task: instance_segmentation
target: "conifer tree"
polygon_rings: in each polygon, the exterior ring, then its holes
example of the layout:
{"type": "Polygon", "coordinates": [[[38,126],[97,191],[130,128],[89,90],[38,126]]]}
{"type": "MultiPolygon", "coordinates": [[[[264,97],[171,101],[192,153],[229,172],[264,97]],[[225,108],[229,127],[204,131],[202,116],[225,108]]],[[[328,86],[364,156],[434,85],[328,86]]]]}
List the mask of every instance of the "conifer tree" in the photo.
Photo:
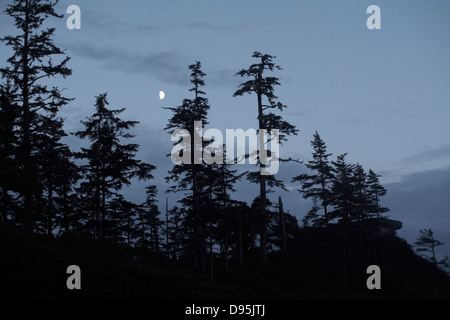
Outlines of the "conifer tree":
{"type": "Polygon", "coordinates": [[[103,222],[104,237],[117,243],[124,243],[131,246],[136,238],[136,218],[138,206],[134,203],[125,199],[123,195],[115,193],[108,202],[106,211],[108,212],[108,217],[103,222]]]}
{"type": "Polygon", "coordinates": [[[176,183],[169,188],[168,192],[186,192],[188,189],[190,194],[186,194],[185,203],[185,207],[190,208],[191,219],[193,230],[194,263],[196,267],[204,271],[206,267],[204,257],[205,251],[203,217],[201,215],[202,208],[201,197],[202,191],[201,181],[204,174],[204,165],[197,162],[203,162],[203,158],[195,159],[196,151],[202,151],[204,146],[196,146],[194,139],[195,130],[194,121],[201,121],[203,125],[207,124],[207,115],[210,108],[206,94],[203,90],[205,83],[204,78],[206,75],[202,70],[201,62],[197,61],[188,67],[191,70],[190,81],[193,87],[188,90],[193,93],[193,99],[184,99],[181,106],[165,108],[173,112],[173,114],[165,128],[172,133],[173,130],[180,129],[186,129],[190,133],[192,150],[190,164],[175,164],[165,181],[176,183]]]}
{"type": "Polygon", "coordinates": [[[235,213],[232,207],[236,202],[231,196],[236,191],[235,186],[236,182],[240,180],[246,173],[238,173],[238,169],[232,169],[231,165],[225,163],[227,158],[227,151],[225,143],[222,148],[223,152],[223,163],[210,165],[208,169],[208,181],[206,182],[211,188],[211,193],[213,206],[212,211],[215,216],[210,218],[217,223],[217,239],[222,248],[221,252],[223,255],[225,263],[225,269],[228,270],[229,264],[229,257],[231,222],[235,213]]]}
{"type": "Polygon", "coordinates": [[[338,219],[341,223],[347,224],[355,219],[354,201],[354,172],[355,166],[346,162],[345,158],[347,154],[346,153],[338,156],[336,161],[332,161],[334,177],[332,185],[333,201],[332,203],[334,207],[332,214],[332,219],[338,219]]]}
{"type": "MultiPolygon", "coordinates": [[[[298,131],[295,126],[286,121],[279,115],[272,112],[276,109],[283,111],[287,106],[277,101],[278,97],[274,93],[276,86],[280,85],[279,78],[264,75],[267,72],[271,72],[275,70],[281,70],[281,67],[273,62],[276,57],[258,52],[254,52],[252,57],[258,60],[258,63],[253,64],[247,69],[243,69],[236,74],[244,78],[250,78],[250,80],[240,84],[239,89],[234,93],[234,97],[246,94],[255,94],[257,99],[257,108],[258,130],[265,129],[269,132],[273,129],[279,129],[279,142],[281,143],[286,140],[288,135],[296,135],[298,131]]],[[[260,189],[260,193],[259,197],[260,201],[259,209],[260,221],[260,258],[263,263],[267,262],[267,219],[266,215],[267,201],[267,183],[269,182],[272,186],[283,187],[281,181],[275,179],[274,176],[268,176],[261,174],[261,170],[265,170],[266,166],[257,155],[258,163],[260,168],[259,172],[248,174],[249,181],[259,183],[260,189]]],[[[279,158],[279,154],[274,156],[279,158]]]]}
{"type": "Polygon", "coordinates": [[[359,221],[365,220],[367,217],[368,204],[367,195],[367,175],[362,165],[358,163],[354,166],[353,177],[353,201],[354,203],[353,216],[359,221]]]}
{"type": "Polygon", "coordinates": [[[63,97],[61,88],[55,87],[49,88],[42,80],[59,76],[65,77],[71,74],[71,70],[67,66],[69,59],[60,48],[53,43],[53,39],[55,28],[42,28],[48,17],[63,18],[54,11],[57,1],[35,0],[14,0],[4,12],[13,18],[18,31],[17,35],[6,36],[1,39],[5,44],[13,49],[13,54],[8,60],[9,66],[0,69],[1,74],[12,84],[17,95],[14,103],[20,111],[20,120],[18,124],[18,146],[16,160],[19,168],[20,192],[23,199],[23,215],[22,219],[24,227],[30,231],[34,229],[36,206],[41,188],[39,184],[37,160],[41,157],[36,143],[39,139],[38,135],[42,133],[45,120],[52,119],[61,107],[68,103],[70,99],[63,97]]]}
{"type": "Polygon", "coordinates": [[[390,210],[386,207],[382,207],[380,204],[380,198],[386,195],[387,191],[380,183],[379,178],[382,176],[377,174],[370,169],[367,175],[367,193],[368,209],[368,213],[371,217],[373,215],[378,219],[380,219],[382,214],[390,210]]]}
{"type": "Polygon", "coordinates": [[[177,260],[182,256],[185,252],[184,248],[186,247],[187,235],[187,231],[183,223],[185,215],[182,209],[175,205],[172,209],[168,210],[167,223],[163,231],[167,239],[165,246],[165,250],[168,257],[177,260]]]}
{"type": "Polygon", "coordinates": [[[329,214],[328,212],[329,206],[332,200],[331,185],[333,178],[333,174],[332,167],[328,159],[333,153],[327,153],[327,148],[325,143],[321,138],[318,132],[316,131],[311,142],[314,151],[312,155],[313,159],[309,161],[305,165],[313,174],[302,174],[297,176],[292,179],[292,182],[298,181],[301,182],[301,189],[298,190],[306,200],[310,198],[314,200],[315,205],[306,217],[305,223],[308,223],[310,219],[315,226],[327,225],[329,220],[329,214]],[[315,204],[319,204],[323,210],[323,216],[321,217],[317,214],[319,207],[315,204]]]}
{"type": "Polygon", "coordinates": [[[36,219],[41,231],[51,235],[59,222],[58,215],[65,211],[67,215],[70,204],[69,201],[69,195],[73,190],[73,186],[79,178],[78,168],[72,160],[73,155],[69,147],[61,142],[61,139],[67,135],[63,129],[63,119],[49,118],[43,120],[43,133],[38,143],[41,157],[37,162],[40,169],[39,180],[41,184],[40,202],[42,205],[39,210],[40,214],[36,219]]]}
{"type": "Polygon", "coordinates": [[[432,229],[421,229],[419,232],[419,236],[416,241],[415,244],[417,246],[416,251],[419,252],[427,252],[431,255],[425,255],[426,258],[430,260],[433,264],[437,265],[437,262],[435,250],[436,247],[444,245],[444,243],[434,238],[432,229]]]}
{"type": "Polygon", "coordinates": [[[79,190],[85,197],[95,222],[95,230],[97,238],[103,238],[105,233],[104,228],[108,213],[108,200],[112,199],[123,186],[130,186],[132,177],[144,180],[153,178],[150,172],[156,167],[136,159],[135,156],[139,148],[138,144],[127,144],[123,142],[135,136],[127,132],[136,125],[138,121],[125,121],[118,117],[125,109],[112,110],[108,109],[107,93],[96,96],[95,113],[82,122],[86,129],[74,133],[81,139],[88,139],[91,143],[90,148],[81,148],[81,152],[75,154],[77,159],[88,161],[80,167],[85,179],[81,184],[79,190]]]}
{"type": "Polygon", "coordinates": [[[162,224],[162,222],[159,217],[160,213],[156,200],[157,190],[156,186],[152,185],[146,187],[146,199],[144,203],[140,205],[138,212],[138,233],[139,235],[138,240],[138,244],[145,247],[149,247],[153,251],[157,252],[160,251],[161,240],[161,236],[160,231],[162,224]]]}

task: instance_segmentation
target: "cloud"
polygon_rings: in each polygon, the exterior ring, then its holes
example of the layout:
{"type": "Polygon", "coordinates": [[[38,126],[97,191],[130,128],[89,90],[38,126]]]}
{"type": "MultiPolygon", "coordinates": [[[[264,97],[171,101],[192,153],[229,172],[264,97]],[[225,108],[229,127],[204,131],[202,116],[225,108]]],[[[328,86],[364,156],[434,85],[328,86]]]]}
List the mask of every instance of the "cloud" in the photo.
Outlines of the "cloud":
{"type": "Polygon", "coordinates": [[[419,153],[404,159],[403,162],[409,164],[423,163],[425,162],[432,161],[443,158],[448,159],[450,158],[450,145],[446,145],[446,146],[428,150],[424,152],[419,153]]]}
{"type": "MultiPolygon", "coordinates": [[[[146,21],[142,22],[144,20],[127,19],[129,20],[124,19],[121,14],[108,14],[103,11],[98,11],[86,6],[82,6],[82,20],[83,28],[102,36],[107,34],[116,36],[126,34],[131,34],[135,32],[141,32],[146,34],[160,31],[169,27],[168,25],[158,24],[155,23],[151,24],[146,21]]],[[[66,14],[65,19],[70,15],[66,14]]]]}
{"type": "MultiPolygon", "coordinates": [[[[146,14],[144,9],[137,15],[132,15],[118,11],[112,11],[95,9],[84,4],[82,7],[83,21],[83,29],[87,30],[98,39],[106,37],[111,37],[115,40],[118,36],[127,37],[138,35],[148,36],[150,34],[157,34],[171,32],[179,33],[186,31],[191,34],[198,31],[203,32],[211,32],[217,34],[234,34],[239,35],[249,29],[260,27],[262,23],[252,22],[221,24],[215,18],[211,23],[205,20],[211,20],[211,16],[198,16],[196,20],[189,19],[184,21],[180,21],[154,18],[150,18],[146,14]]],[[[65,7],[61,6],[61,10],[65,11],[65,7]]],[[[65,19],[70,15],[67,13],[65,19]]]]}
{"type": "Polygon", "coordinates": [[[231,88],[238,88],[238,87],[242,80],[235,76],[237,70],[224,68],[222,69],[212,70],[207,73],[206,80],[207,85],[216,88],[228,87],[231,88]]]}
{"type": "Polygon", "coordinates": [[[112,32],[127,33],[142,32],[146,33],[181,29],[184,30],[188,29],[195,30],[197,29],[216,32],[227,33],[241,33],[247,29],[261,26],[261,23],[250,22],[231,24],[221,25],[216,22],[212,23],[201,20],[197,21],[175,21],[167,23],[160,20],[150,23],[145,19],[125,19],[118,15],[105,14],[105,12],[99,12],[85,7],[83,13],[86,17],[90,17],[86,21],[92,30],[98,30],[101,32],[107,31],[112,32]]]}
{"type": "Polygon", "coordinates": [[[450,166],[446,168],[426,171],[410,174],[404,177],[400,182],[391,183],[385,185],[388,193],[383,200],[383,204],[392,210],[388,213],[393,219],[399,220],[403,222],[403,228],[399,231],[399,235],[405,238],[410,244],[414,243],[418,235],[420,229],[427,228],[431,228],[435,233],[435,237],[446,245],[437,249],[440,259],[445,254],[450,254],[450,230],[448,227],[450,224],[450,203],[449,199],[450,191],[450,166]]]}
{"type": "Polygon", "coordinates": [[[76,45],[69,48],[72,53],[83,57],[100,61],[107,67],[123,71],[128,73],[145,74],[165,83],[176,84],[186,86],[189,80],[188,76],[187,66],[195,60],[184,54],[168,51],[145,53],[134,52],[115,47],[104,47],[89,45],[76,45]]]}
{"type": "Polygon", "coordinates": [[[450,145],[443,145],[445,146],[427,149],[421,148],[420,151],[392,163],[389,169],[381,170],[379,172],[383,177],[383,179],[386,183],[402,181],[403,177],[416,172],[422,172],[446,167],[450,162],[450,145]]]}
{"type": "Polygon", "coordinates": [[[261,23],[242,23],[238,24],[222,25],[214,24],[202,21],[197,21],[193,22],[188,22],[180,23],[173,26],[194,29],[201,29],[209,31],[213,31],[229,33],[242,33],[244,30],[261,26],[261,23]]]}
{"type": "MultiPolygon", "coordinates": [[[[188,66],[193,63],[197,59],[181,53],[169,51],[165,51],[146,53],[135,52],[115,47],[104,47],[89,45],[79,45],[73,46],[67,44],[71,53],[82,57],[99,61],[107,68],[119,70],[127,73],[140,74],[145,74],[161,82],[178,85],[185,87],[189,86],[189,73],[188,66]]],[[[236,70],[228,68],[205,70],[207,74],[206,79],[208,87],[219,88],[228,87],[237,88],[241,80],[235,76],[236,70]]]]}

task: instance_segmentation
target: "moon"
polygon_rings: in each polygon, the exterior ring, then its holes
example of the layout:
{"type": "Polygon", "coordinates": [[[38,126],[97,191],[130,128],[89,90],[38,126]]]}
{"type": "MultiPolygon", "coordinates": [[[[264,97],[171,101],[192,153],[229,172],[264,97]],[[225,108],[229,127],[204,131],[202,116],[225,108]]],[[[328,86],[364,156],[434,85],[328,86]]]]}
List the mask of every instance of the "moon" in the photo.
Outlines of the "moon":
{"type": "Polygon", "coordinates": [[[165,94],[164,91],[159,91],[159,96],[160,100],[163,100],[165,98],[165,94]]]}

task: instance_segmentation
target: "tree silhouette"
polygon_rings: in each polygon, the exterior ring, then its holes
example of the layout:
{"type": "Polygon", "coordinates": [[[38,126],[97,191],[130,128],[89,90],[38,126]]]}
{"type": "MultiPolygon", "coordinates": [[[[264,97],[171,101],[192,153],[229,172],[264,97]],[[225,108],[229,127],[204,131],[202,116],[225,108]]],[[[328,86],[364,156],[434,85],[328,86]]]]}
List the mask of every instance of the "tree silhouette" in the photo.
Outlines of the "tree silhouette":
{"type": "Polygon", "coordinates": [[[80,167],[85,179],[81,184],[79,190],[89,201],[91,210],[95,220],[95,229],[97,238],[103,238],[105,221],[108,211],[107,201],[126,185],[131,185],[131,179],[136,177],[145,180],[153,178],[151,172],[156,166],[134,159],[139,146],[135,144],[123,144],[122,141],[135,137],[127,131],[139,123],[135,121],[123,121],[118,116],[126,109],[108,110],[107,93],[96,96],[95,113],[82,123],[86,128],[74,134],[82,139],[88,139],[91,143],[90,148],[81,148],[81,152],[74,154],[77,158],[88,162],[80,167]]]}
{"type": "Polygon", "coordinates": [[[125,199],[123,195],[119,194],[114,194],[107,203],[107,209],[104,211],[108,212],[108,218],[104,220],[102,225],[103,233],[103,237],[118,243],[125,243],[130,246],[135,243],[137,234],[136,229],[136,218],[138,206],[134,203],[125,199]]]}
{"type": "Polygon", "coordinates": [[[164,250],[166,251],[167,256],[174,260],[178,260],[185,253],[187,245],[188,238],[186,225],[184,224],[185,220],[185,215],[182,209],[175,205],[172,209],[168,209],[167,216],[167,223],[163,231],[167,239],[164,250]]]}
{"type": "Polygon", "coordinates": [[[177,107],[170,107],[165,109],[171,110],[173,114],[165,128],[171,132],[177,129],[184,129],[189,131],[191,139],[190,143],[192,150],[191,155],[190,164],[179,164],[175,165],[166,178],[166,182],[171,182],[178,183],[169,188],[168,192],[186,192],[188,189],[191,195],[184,199],[186,207],[191,207],[192,221],[194,230],[193,234],[195,266],[205,271],[205,262],[204,258],[205,252],[203,217],[201,217],[201,196],[202,190],[201,181],[204,174],[204,165],[197,162],[203,161],[202,157],[196,158],[197,153],[201,153],[203,149],[203,145],[197,146],[194,139],[195,130],[194,121],[201,121],[203,125],[207,124],[207,115],[210,108],[206,94],[202,89],[205,85],[204,77],[207,75],[201,70],[201,62],[197,61],[188,67],[191,70],[190,81],[193,87],[188,90],[194,94],[193,99],[184,99],[182,104],[177,107]]]}
{"type": "Polygon", "coordinates": [[[379,178],[382,176],[377,174],[370,169],[367,175],[367,192],[368,210],[368,214],[375,215],[377,219],[381,219],[381,214],[390,211],[387,207],[380,206],[380,198],[385,195],[386,195],[387,191],[380,183],[379,178]]]}
{"type": "Polygon", "coordinates": [[[438,261],[437,263],[435,252],[436,247],[444,245],[444,243],[434,238],[432,229],[422,229],[419,231],[419,235],[415,244],[417,246],[416,251],[419,252],[427,252],[432,255],[430,256],[425,255],[425,257],[429,259],[433,264],[437,265],[438,261]]]}
{"type": "Polygon", "coordinates": [[[68,146],[61,143],[61,139],[67,135],[63,129],[63,119],[51,118],[43,119],[43,127],[44,131],[39,142],[41,153],[41,157],[37,162],[41,173],[39,177],[42,187],[41,192],[38,199],[42,205],[37,212],[41,213],[37,217],[37,224],[41,227],[43,232],[51,235],[57,226],[58,216],[61,212],[67,212],[68,208],[69,195],[72,191],[74,185],[79,178],[78,168],[72,160],[73,155],[68,146]]]}
{"type": "Polygon", "coordinates": [[[332,219],[338,219],[341,223],[347,224],[355,219],[354,192],[354,184],[355,180],[354,175],[355,165],[347,163],[345,159],[346,153],[338,156],[336,161],[332,161],[333,166],[332,170],[333,170],[334,177],[332,185],[333,199],[332,203],[334,207],[332,214],[332,219]]]}
{"type": "MultiPolygon", "coordinates": [[[[208,181],[206,183],[210,189],[211,204],[210,208],[210,226],[212,226],[214,221],[216,225],[216,236],[218,244],[221,246],[221,250],[225,263],[225,269],[228,270],[229,265],[230,233],[231,232],[230,223],[235,213],[231,208],[237,202],[231,198],[232,193],[236,192],[235,185],[246,173],[238,173],[238,169],[233,169],[231,165],[225,163],[227,158],[227,149],[225,143],[222,147],[223,153],[223,163],[219,164],[213,164],[208,167],[207,174],[208,181]]],[[[210,244],[210,252],[213,246],[215,244],[210,244]]]]}
{"type": "MultiPolygon", "coordinates": [[[[234,93],[234,97],[254,93],[257,98],[257,108],[258,130],[265,129],[269,132],[273,129],[279,129],[279,139],[280,143],[286,140],[286,135],[296,135],[298,131],[295,126],[286,121],[280,116],[272,112],[275,108],[282,112],[287,106],[277,101],[278,97],[274,94],[275,86],[280,85],[279,78],[266,76],[263,74],[268,71],[281,70],[281,67],[273,62],[276,57],[258,52],[254,52],[252,57],[260,61],[252,65],[247,69],[243,69],[235,74],[245,78],[250,78],[250,80],[240,84],[238,90],[234,93]]],[[[257,159],[259,164],[260,169],[259,173],[250,173],[248,177],[250,181],[259,183],[260,187],[260,203],[259,207],[260,223],[260,258],[263,263],[267,262],[267,219],[266,215],[267,201],[267,181],[273,186],[283,187],[283,184],[272,176],[268,176],[261,174],[261,170],[265,170],[266,164],[262,162],[259,156],[259,154],[264,146],[260,145],[257,159]]],[[[279,154],[274,156],[279,158],[279,154]]]]}
{"type": "Polygon", "coordinates": [[[329,220],[328,207],[332,201],[331,184],[333,180],[332,166],[327,158],[333,154],[331,153],[327,153],[327,147],[317,131],[316,131],[311,142],[314,151],[312,155],[313,159],[304,165],[314,174],[302,174],[297,176],[292,179],[292,182],[298,181],[302,183],[301,188],[298,190],[305,199],[312,198],[315,202],[319,202],[323,210],[323,218],[317,215],[319,208],[315,205],[310,212],[305,221],[307,223],[311,220],[315,226],[327,225],[329,220]]]}
{"type": "Polygon", "coordinates": [[[62,96],[62,90],[56,87],[50,88],[42,83],[42,79],[60,76],[66,77],[71,74],[71,70],[66,66],[69,59],[53,42],[53,35],[56,28],[49,28],[42,30],[42,26],[48,17],[63,18],[53,10],[57,2],[30,0],[16,0],[4,10],[8,15],[14,18],[15,25],[19,32],[14,36],[7,36],[1,39],[8,46],[12,47],[14,53],[8,60],[10,66],[0,70],[3,76],[12,83],[17,91],[17,98],[15,102],[20,109],[19,136],[19,144],[16,162],[19,161],[20,192],[23,197],[23,224],[27,230],[33,230],[34,224],[37,198],[40,191],[37,162],[40,151],[36,142],[43,131],[44,122],[52,118],[62,106],[68,103],[69,99],[62,96]],[[61,57],[60,62],[54,64],[54,57],[61,57]]]}
{"type": "Polygon", "coordinates": [[[160,251],[160,241],[161,243],[160,234],[160,229],[162,225],[162,222],[159,217],[160,213],[156,200],[157,190],[156,186],[152,185],[146,187],[146,199],[144,203],[139,206],[138,213],[138,232],[137,230],[138,238],[138,245],[145,247],[148,247],[155,252],[160,251]]]}
{"type": "Polygon", "coordinates": [[[358,163],[354,166],[353,175],[353,197],[354,207],[352,216],[354,216],[356,220],[361,221],[367,218],[368,203],[367,194],[367,175],[362,165],[358,163]]]}

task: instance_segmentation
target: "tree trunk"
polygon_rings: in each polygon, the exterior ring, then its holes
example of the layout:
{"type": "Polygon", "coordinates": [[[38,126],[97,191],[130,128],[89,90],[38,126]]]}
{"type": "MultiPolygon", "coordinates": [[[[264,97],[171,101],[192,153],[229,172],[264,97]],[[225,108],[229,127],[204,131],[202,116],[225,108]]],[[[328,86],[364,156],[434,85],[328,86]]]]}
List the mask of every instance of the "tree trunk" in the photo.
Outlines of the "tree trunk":
{"type": "Polygon", "coordinates": [[[328,226],[328,212],[326,202],[325,182],[325,178],[323,174],[323,172],[321,176],[322,180],[321,184],[322,188],[322,205],[324,210],[325,226],[328,226]]]}
{"type": "Polygon", "coordinates": [[[64,186],[63,197],[63,216],[62,227],[65,231],[65,233],[68,233],[69,231],[69,218],[68,209],[69,211],[68,204],[67,193],[68,193],[66,185],[64,186]]]}
{"type": "Polygon", "coordinates": [[[169,257],[169,227],[168,210],[168,199],[166,196],[166,207],[165,211],[166,215],[166,248],[166,256],[169,257]]]}
{"type": "Polygon", "coordinates": [[[210,276],[211,276],[210,280],[213,281],[214,279],[214,265],[213,240],[213,226],[211,221],[210,223],[210,276]]]}
{"type": "Polygon", "coordinates": [[[287,252],[287,239],[285,225],[285,216],[283,208],[283,204],[280,196],[279,198],[279,211],[281,230],[281,237],[282,243],[281,241],[282,250],[283,252],[287,252]]]}
{"type": "Polygon", "coordinates": [[[8,204],[8,191],[5,186],[2,189],[2,200],[1,213],[2,221],[3,223],[7,223],[8,219],[8,210],[7,212],[8,204]]]}
{"type": "Polygon", "coordinates": [[[194,247],[195,245],[194,252],[195,256],[194,263],[195,268],[199,269],[203,272],[207,271],[206,270],[205,265],[205,261],[203,253],[202,229],[200,225],[200,219],[198,189],[198,182],[197,171],[195,167],[195,164],[191,164],[193,172],[193,187],[192,185],[193,193],[193,197],[194,231],[194,247]]]}
{"type": "MultiPolygon", "coordinates": [[[[261,174],[261,170],[265,169],[265,165],[259,161],[260,165],[260,209],[259,213],[260,227],[260,259],[262,263],[266,263],[268,261],[267,256],[267,232],[266,209],[266,200],[267,196],[266,185],[266,176],[261,174]]],[[[263,142],[263,137],[260,130],[264,128],[263,117],[262,96],[261,92],[257,92],[258,102],[258,113],[259,129],[260,129],[259,136],[259,152],[261,153],[264,147],[263,142]]],[[[261,81],[262,75],[262,70],[259,76],[259,80],[261,81]]]]}
{"type": "Polygon", "coordinates": [[[252,223],[250,226],[250,249],[253,251],[255,248],[255,242],[256,234],[255,227],[252,223]]]}
{"type": "Polygon", "coordinates": [[[228,245],[229,247],[228,240],[228,226],[226,222],[225,227],[225,231],[224,248],[225,266],[225,271],[229,271],[228,251],[228,245]]]}
{"type": "Polygon", "coordinates": [[[105,229],[106,211],[106,191],[107,191],[105,178],[103,177],[102,193],[101,212],[101,238],[104,238],[105,234],[105,229]]]}
{"type": "Polygon", "coordinates": [[[344,245],[343,261],[344,260],[343,264],[344,278],[344,286],[345,292],[348,292],[349,288],[348,287],[348,278],[347,261],[347,249],[344,245]]]}
{"type": "Polygon", "coordinates": [[[154,247],[155,245],[155,251],[158,252],[160,251],[160,246],[158,230],[158,226],[156,224],[153,226],[154,232],[155,242],[154,247]]]}
{"type": "Polygon", "coordinates": [[[99,239],[103,237],[102,229],[101,212],[101,196],[100,185],[98,185],[96,192],[96,204],[97,206],[95,214],[96,224],[96,238],[99,239]]]}
{"type": "Polygon", "coordinates": [[[239,212],[238,229],[238,248],[239,260],[241,267],[243,264],[243,246],[242,227],[242,223],[240,214],[239,212]]]}
{"type": "Polygon", "coordinates": [[[432,255],[432,260],[433,264],[437,265],[437,261],[436,260],[434,247],[436,246],[432,245],[431,247],[432,255]]]}
{"type": "Polygon", "coordinates": [[[49,182],[48,191],[48,196],[47,215],[47,234],[52,236],[53,226],[53,185],[52,181],[49,182]]]}
{"type": "Polygon", "coordinates": [[[22,142],[23,162],[23,172],[24,192],[23,190],[24,201],[23,216],[25,229],[32,232],[34,228],[34,206],[32,186],[34,179],[33,180],[34,173],[31,167],[31,142],[30,123],[29,96],[29,73],[28,62],[29,64],[28,54],[30,49],[28,44],[29,38],[29,32],[28,28],[29,20],[29,1],[25,1],[27,6],[25,18],[24,42],[23,49],[23,87],[22,91],[23,95],[23,107],[22,122],[23,138],[22,142]]]}

